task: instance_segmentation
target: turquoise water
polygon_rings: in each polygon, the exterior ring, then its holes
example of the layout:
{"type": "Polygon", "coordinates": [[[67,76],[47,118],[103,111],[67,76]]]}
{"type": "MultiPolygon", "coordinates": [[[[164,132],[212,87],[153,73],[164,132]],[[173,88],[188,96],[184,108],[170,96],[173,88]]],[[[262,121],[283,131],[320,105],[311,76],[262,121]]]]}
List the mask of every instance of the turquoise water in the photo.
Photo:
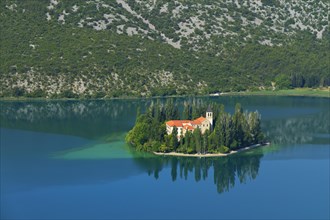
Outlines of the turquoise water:
{"type": "MultiPolygon", "coordinates": [[[[144,110],[153,100],[74,101],[0,102],[1,138],[1,219],[176,219],[180,218],[193,219],[329,219],[329,189],[330,129],[329,100],[321,98],[283,97],[220,97],[216,98],[201,98],[197,101],[215,101],[225,103],[227,111],[233,111],[236,102],[240,102],[244,108],[251,111],[258,110],[262,116],[262,127],[273,143],[269,146],[222,158],[193,158],[157,157],[146,153],[136,152],[124,143],[125,134],[134,125],[137,106],[144,110]]],[[[180,98],[179,103],[188,99],[180,98]]]]}

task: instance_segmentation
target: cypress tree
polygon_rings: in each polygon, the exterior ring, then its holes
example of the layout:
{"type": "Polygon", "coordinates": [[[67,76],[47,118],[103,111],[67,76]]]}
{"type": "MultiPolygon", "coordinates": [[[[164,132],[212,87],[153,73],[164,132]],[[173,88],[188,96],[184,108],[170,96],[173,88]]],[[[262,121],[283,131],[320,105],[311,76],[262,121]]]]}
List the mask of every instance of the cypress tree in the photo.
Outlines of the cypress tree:
{"type": "Polygon", "coordinates": [[[196,152],[196,144],[195,139],[193,135],[194,134],[190,132],[186,133],[189,135],[189,139],[190,141],[188,149],[188,153],[195,152],[196,152]]]}
{"type": "Polygon", "coordinates": [[[182,152],[183,149],[183,143],[184,139],[182,135],[182,133],[180,136],[179,147],[182,152]]]}
{"type": "Polygon", "coordinates": [[[188,130],[186,134],[185,133],[184,142],[184,151],[186,154],[190,145],[190,133],[188,130]]]}
{"type": "Polygon", "coordinates": [[[198,127],[194,130],[193,134],[194,138],[195,146],[193,146],[195,152],[196,151],[197,153],[201,153],[202,142],[201,133],[200,129],[198,127]]]}
{"type": "Polygon", "coordinates": [[[208,152],[209,144],[209,138],[208,140],[209,134],[209,130],[206,130],[204,134],[202,136],[203,145],[202,146],[202,153],[204,153],[208,152]]]}
{"type": "Polygon", "coordinates": [[[224,146],[229,147],[230,147],[232,142],[233,142],[232,131],[232,122],[231,117],[230,115],[226,113],[225,115],[225,119],[224,134],[224,146]]]}
{"type": "Polygon", "coordinates": [[[233,134],[234,132],[233,141],[233,148],[236,148],[243,145],[244,134],[242,125],[243,123],[244,118],[243,117],[243,111],[240,104],[238,102],[235,107],[235,112],[232,118],[233,124],[233,134]]]}
{"type": "Polygon", "coordinates": [[[259,113],[257,112],[253,112],[249,114],[251,115],[250,125],[250,130],[252,137],[253,143],[255,144],[260,142],[263,141],[264,137],[262,132],[261,129],[261,118],[259,113]]]}
{"type": "Polygon", "coordinates": [[[178,130],[176,126],[174,126],[173,129],[171,136],[170,146],[175,152],[177,148],[179,143],[178,142],[178,137],[177,139],[178,134],[178,130]]]}

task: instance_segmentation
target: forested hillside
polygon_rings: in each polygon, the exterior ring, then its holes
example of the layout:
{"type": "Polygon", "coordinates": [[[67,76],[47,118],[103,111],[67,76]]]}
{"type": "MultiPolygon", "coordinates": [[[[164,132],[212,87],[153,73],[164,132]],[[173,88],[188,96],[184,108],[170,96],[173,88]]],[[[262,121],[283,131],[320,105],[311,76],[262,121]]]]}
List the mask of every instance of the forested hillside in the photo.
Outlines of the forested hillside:
{"type": "Polygon", "coordinates": [[[92,0],[88,1],[68,0],[2,0],[0,4],[0,42],[1,50],[0,75],[1,97],[17,96],[63,98],[96,98],[126,96],[143,96],[195,94],[207,94],[219,92],[298,87],[317,87],[330,85],[329,48],[328,2],[315,0],[304,1],[300,0],[261,0],[257,1],[243,0],[189,0],[168,1],[162,0],[92,0]]]}

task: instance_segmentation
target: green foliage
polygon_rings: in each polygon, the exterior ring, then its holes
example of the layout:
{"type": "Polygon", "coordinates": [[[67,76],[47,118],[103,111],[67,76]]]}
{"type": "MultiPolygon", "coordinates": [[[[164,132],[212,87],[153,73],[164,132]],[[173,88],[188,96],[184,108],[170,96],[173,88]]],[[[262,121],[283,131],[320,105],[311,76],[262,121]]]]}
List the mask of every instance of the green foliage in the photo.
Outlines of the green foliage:
{"type": "Polygon", "coordinates": [[[219,148],[219,152],[222,153],[229,153],[230,152],[230,148],[226,147],[227,146],[222,146],[220,147],[219,148]]]}
{"type": "Polygon", "coordinates": [[[137,120],[136,124],[132,130],[130,131],[126,137],[126,141],[134,145],[141,146],[145,144],[148,140],[148,133],[144,132],[150,129],[148,128],[150,127],[146,118],[145,115],[141,115],[137,120]]]}
{"type": "Polygon", "coordinates": [[[26,91],[22,88],[14,87],[12,94],[13,97],[20,97],[25,95],[26,91]]]}
{"type": "Polygon", "coordinates": [[[263,0],[261,1],[262,3],[263,4],[271,6],[278,6],[279,4],[280,3],[276,0],[263,0]]]}
{"type": "Polygon", "coordinates": [[[178,147],[179,144],[178,139],[178,131],[177,127],[174,126],[172,133],[170,136],[171,136],[170,142],[170,146],[171,150],[176,151],[178,147]]]}
{"type": "Polygon", "coordinates": [[[290,76],[285,74],[281,74],[277,76],[276,76],[275,80],[276,84],[276,87],[279,89],[286,89],[290,88],[290,82],[291,84],[290,76]]]}
{"type": "MultiPolygon", "coordinates": [[[[160,96],[205,94],[217,92],[255,90],[262,86],[268,88],[274,80],[280,88],[315,87],[325,87],[330,85],[329,60],[329,28],[325,28],[322,39],[315,38],[315,34],[299,30],[295,36],[282,34],[274,35],[261,28],[247,26],[243,29],[251,29],[253,33],[250,40],[241,40],[248,35],[242,32],[239,21],[224,23],[235,35],[231,37],[224,37],[211,35],[210,39],[204,39],[201,30],[195,30],[190,37],[180,37],[182,48],[177,49],[165,43],[160,34],[151,31],[148,36],[117,34],[117,22],[115,18],[107,30],[96,31],[88,27],[77,28],[77,23],[87,16],[91,17],[90,22],[102,19],[107,10],[102,7],[98,8],[92,3],[81,6],[76,14],[71,11],[73,5],[83,4],[78,1],[61,1],[54,10],[48,10],[49,1],[30,0],[26,1],[17,1],[5,0],[0,3],[1,10],[0,19],[0,58],[0,96],[15,96],[69,98],[96,98],[134,96],[160,96]],[[272,38],[279,43],[271,47],[259,44],[259,40],[266,37],[272,38]],[[204,49],[196,50],[189,43],[195,35],[203,37],[196,45],[204,49]],[[69,13],[64,24],[57,19],[64,10],[69,13]],[[86,89],[79,91],[74,88],[73,84],[82,81],[86,89]],[[49,12],[53,19],[47,22],[46,15],[49,12]],[[7,9],[14,3],[16,8],[12,10],[7,9]],[[152,36],[154,40],[147,38],[152,36]]],[[[151,12],[135,1],[128,1],[129,5],[144,17],[149,19],[159,31],[175,41],[179,39],[177,33],[179,23],[190,19],[198,9],[194,6],[188,7],[182,15],[175,18],[168,13],[159,13],[161,2],[157,3],[151,12]]],[[[148,29],[147,25],[127,12],[114,1],[105,2],[115,9],[115,13],[126,16],[129,20],[124,25],[148,29]]],[[[227,11],[233,18],[242,13],[246,18],[256,19],[255,13],[242,6],[240,10],[231,3],[218,2],[227,11]]],[[[278,7],[279,1],[273,0],[262,0],[263,4],[271,11],[278,7]]],[[[209,18],[205,22],[205,32],[213,33],[214,21],[209,18]]],[[[168,2],[168,8],[171,12],[177,7],[177,3],[168,2]]],[[[285,28],[289,29],[293,22],[292,18],[287,20],[285,28]]],[[[213,10],[214,15],[220,15],[221,11],[213,10]]],[[[193,117],[198,116],[199,112],[195,110],[193,117]]],[[[212,5],[212,0],[204,3],[212,5]]],[[[261,26],[268,22],[265,18],[261,26]]],[[[192,4],[189,0],[184,4],[192,4]]]]}
{"type": "Polygon", "coordinates": [[[194,140],[192,145],[194,152],[201,153],[202,141],[202,137],[201,130],[197,127],[193,132],[193,136],[194,140]]]}
{"type": "Polygon", "coordinates": [[[61,98],[77,98],[78,97],[77,94],[73,93],[73,91],[69,90],[65,90],[58,96],[61,98]]]}
{"type": "Polygon", "coordinates": [[[34,91],[27,94],[26,95],[27,97],[34,98],[38,98],[45,97],[47,95],[44,90],[43,90],[39,88],[39,89],[34,90],[34,91]]]}
{"type": "MultiPolygon", "coordinates": [[[[240,104],[236,105],[234,114],[230,115],[224,111],[224,106],[213,103],[209,106],[213,106],[214,112],[218,112],[213,130],[206,130],[203,134],[198,126],[193,132],[187,131],[184,136],[178,137],[178,128],[174,126],[171,134],[166,134],[166,129],[165,122],[179,116],[177,104],[171,99],[168,99],[164,105],[157,101],[155,105],[153,102],[144,115],[139,113],[134,127],[129,132],[126,137],[126,141],[134,146],[139,150],[166,152],[179,152],[191,154],[196,153],[200,154],[211,153],[228,153],[239,148],[261,143],[264,141],[264,136],[261,130],[260,124],[261,122],[259,112],[244,112],[240,104]]],[[[202,105],[197,102],[185,103],[189,108],[183,108],[183,119],[187,119],[185,111],[190,108],[194,112],[198,112],[204,107],[204,113],[206,110],[206,105],[202,105]]]]}

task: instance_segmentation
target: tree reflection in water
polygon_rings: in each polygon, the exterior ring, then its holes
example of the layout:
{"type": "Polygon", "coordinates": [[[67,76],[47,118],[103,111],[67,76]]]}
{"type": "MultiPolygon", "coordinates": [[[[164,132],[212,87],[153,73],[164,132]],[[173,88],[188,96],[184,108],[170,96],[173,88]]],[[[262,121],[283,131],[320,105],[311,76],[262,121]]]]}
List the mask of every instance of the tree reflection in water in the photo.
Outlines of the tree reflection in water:
{"type": "Polygon", "coordinates": [[[232,188],[235,186],[235,182],[239,181],[239,183],[245,183],[256,178],[258,174],[260,164],[260,160],[263,156],[262,149],[257,149],[252,152],[246,152],[236,155],[232,155],[225,157],[207,157],[203,158],[183,157],[172,157],[170,156],[145,158],[137,157],[134,160],[147,171],[149,176],[153,175],[155,179],[158,179],[162,170],[168,166],[171,170],[171,175],[172,181],[176,181],[179,178],[187,180],[193,176],[196,182],[212,177],[211,171],[213,171],[214,182],[217,188],[218,193],[228,192],[232,188]]]}
{"type": "Polygon", "coordinates": [[[274,120],[264,121],[264,127],[267,132],[266,134],[269,138],[273,144],[284,145],[305,144],[311,143],[315,144],[319,143],[328,144],[328,138],[319,138],[318,135],[329,134],[330,128],[330,120],[328,111],[324,111],[316,114],[306,115],[298,117],[292,117],[278,120],[274,120]]]}

